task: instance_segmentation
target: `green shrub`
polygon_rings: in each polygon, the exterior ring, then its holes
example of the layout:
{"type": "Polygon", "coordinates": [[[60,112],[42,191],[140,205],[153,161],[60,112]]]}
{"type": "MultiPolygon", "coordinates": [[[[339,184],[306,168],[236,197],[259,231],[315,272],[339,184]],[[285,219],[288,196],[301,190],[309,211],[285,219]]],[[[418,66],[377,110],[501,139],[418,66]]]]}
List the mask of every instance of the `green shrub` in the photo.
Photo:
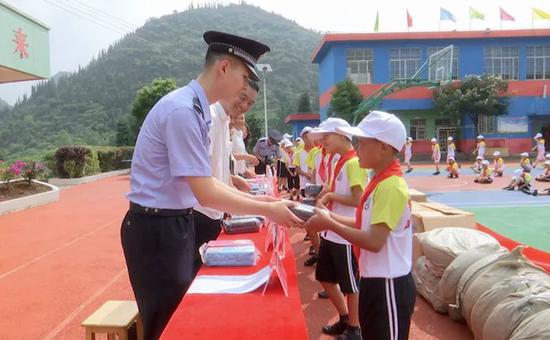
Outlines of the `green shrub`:
{"type": "Polygon", "coordinates": [[[100,172],[99,160],[98,159],[97,152],[92,151],[92,149],[86,146],[65,146],[60,148],[55,152],[56,164],[55,170],[61,178],[76,178],[93,175],[100,172]]]}
{"type": "Polygon", "coordinates": [[[47,169],[46,174],[47,172],[47,177],[56,177],[60,175],[57,172],[56,158],[55,156],[56,150],[51,150],[47,152],[46,152],[42,158],[43,161],[47,169]]]}
{"type": "Polygon", "coordinates": [[[100,167],[102,172],[106,172],[116,170],[128,168],[131,164],[128,162],[123,162],[123,161],[132,159],[134,147],[98,147],[96,150],[99,161],[100,167]]]}

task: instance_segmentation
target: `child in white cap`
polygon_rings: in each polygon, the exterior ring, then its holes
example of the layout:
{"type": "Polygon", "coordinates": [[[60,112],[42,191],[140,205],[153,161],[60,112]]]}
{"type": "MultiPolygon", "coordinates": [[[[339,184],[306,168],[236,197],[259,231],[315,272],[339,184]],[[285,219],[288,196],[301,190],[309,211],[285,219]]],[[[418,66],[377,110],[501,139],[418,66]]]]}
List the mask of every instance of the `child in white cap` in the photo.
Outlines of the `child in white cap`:
{"type": "Polygon", "coordinates": [[[541,174],[535,178],[536,181],[545,182],[550,182],[550,160],[546,160],[544,163],[545,168],[544,173],[541,174]]]}
{"type": "Polygon", "coordinates": [[[531,151],[533,151],[537,150],[537,155],[534,166],[536,168],[540,162],[541,164],[545,162],[545,141],[541,133],[537,133],[534,137],[534,138],[536,142],[535,148],[534,146],[531,151]]]}
{"type": "Polygon", "coordinates": [[[488,160],[483,160],[482,163],[482,168],[481,172],[474,180],[475,183],[485,184],[489,184],[493,182],[493,175],[492,177],[493,172],[491,168],[489,167],[490,163],[488,160]]]}
{"type": "Polygon", "coordinates": [[[502,177],[504,172],[504,162],[499,151],[498,150],[493,153],[494,160],[493,162],[494,176],[498,177],[502,177]]]}
{"type": "Polygon", "coordinates": [[[528,194],[532,194],[536,196],[538,193],[536,190],[532,191],[532,183],[533,179],[529,172],[524,169],[516,169],[509,185],[503,188],[505,190],[513,191],[517,189],[523,192],[528,194]]]}
{"type": "Polygon", "coordinates": [[[406,173],[410,173],[413,169],[410,162],[412,155],[412,147],[413,141],[412,137],[407,137],[407,140],[405,145],[404,158],[404,162],[407,167],[406,173]]]}
{"type": "Polygon", "coordinates": [[[476,139],[477,139],[477,142],[475,150],[471,153],[474,154],[477,152],[477,156],[482,158],[483,161],[484,157],[486,144],[484,140],[484,136],[482,135],[478,135],[476,139]]]}
{"type": "Polygon", "coordinates": [[[482,167],[482,163],[483,159],[481,156],[477,156],[476,159],[475,163],[472,165],[471,169],[477,174],[481,173],[482,167]]]}
{"type": "Polygon", "coordinates": [[[449,157],[451,158],[448,158],[447,166],[448,178],[459,178],[459,166],[454,157],[449,157]]]}
{"type": "Polygon", "coordinates": [[[521,156],[520,163],[520,167],[526,171],[529,172],[533,169],[533,165],[529,157],[529,153],[528,152],[524,152],[519,155],[521,156]]]}
{"type": "Polygon", "coordinates": [[[435,175],[439,175],[440,173],[439,166],[441,155],[440,145],[438,143],[436,138],[432,138],[431,140],[432,148],[432,159],[434,162],[436,171],[432,174],[435,175]]]}
{"type": "Polygon", "coordinates": [[[354,145],[362,168],[370,168],[374,174],[365,191],[357,208],[357,215],[353,218],[345,217],[320,209],[316,209],[316,214],[305,223],[304,227],[314,231],[330,230],[342,236],[360,249],[359,256],[360,281],[359,310],[361,330],[364,339],[407,339],[416,298],[415,285],[411,275],[412,263],[412,234],[410,197],[407,184],[403,177],[397,155],[406,142],[406,129],[402,122],[393,114],[377,111],[373,111],[362,120],[357,127],[338,130],[352,135],[354,145]]]}
{"type": "Polygon", "coordinates": [[[456,158],[455,154],[456,150],[456,146],[455,146],[453,137],[451,136],[450,135],[447,139],[447,163],[449,163],[449,159],[452,158],[456,158]]]}

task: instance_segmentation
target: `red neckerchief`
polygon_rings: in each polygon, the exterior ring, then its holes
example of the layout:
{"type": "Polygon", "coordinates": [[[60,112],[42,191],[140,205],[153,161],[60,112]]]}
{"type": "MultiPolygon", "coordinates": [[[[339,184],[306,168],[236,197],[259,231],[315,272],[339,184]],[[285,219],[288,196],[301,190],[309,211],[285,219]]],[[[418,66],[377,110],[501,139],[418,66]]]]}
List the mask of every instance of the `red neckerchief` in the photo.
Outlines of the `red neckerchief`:
{"type": "MultiPolygon", "coordinates": [[[[338,176],[345,163],[352,158],[356,156],[356,151],[353,149],[348,151],[343,155],[342,155],[335,166],[333,175],[331,179],[329,177],[330,183],[330,191],[333,192],[335,191],[336,179],[338,176]]],[[[327,208],[331,211],[333,207],[333,203],[332,199],[329,203],[328,201],[327,208]]]]}
{"type": "MultiPolygon", "coordinates": [[[[385,170],[371,178],[361,198],[358,206],[356,210],[356,228],[361,229],[362,220],[362,216],[365,204],[370,195],[374,190],[378,184],[389,177],[393,176],[397,176],[401,177],[403,176],[399,162],[396,158],[385,170]]],[[[353,251],[356,257],[359,262],[360,248],[354,245],[353,247],[353,251]]]]}
{"type": "Polygon", "coordinates": [[[320,150],[322,150],[321,155],[322,156],[321,161],[319,167],[319,175],[324,184],[330,177],[332,169],[332,162],[334,155],[335,154],[330,154],[327,164],[325,164],[325,161],[326,151],[324,147],[320,150]],[[327,179],[327,165],[329,171],[327,179]]]}

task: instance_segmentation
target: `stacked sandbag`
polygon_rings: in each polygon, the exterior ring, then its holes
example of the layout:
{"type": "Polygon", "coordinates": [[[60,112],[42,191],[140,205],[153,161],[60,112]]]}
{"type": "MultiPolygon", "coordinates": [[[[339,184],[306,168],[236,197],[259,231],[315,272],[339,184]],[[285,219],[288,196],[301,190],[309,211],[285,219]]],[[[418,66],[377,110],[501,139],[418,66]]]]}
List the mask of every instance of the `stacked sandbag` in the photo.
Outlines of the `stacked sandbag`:
{"type": "Polygon", "coordinates": [[[466,228],[453,228],[452,227],[435,229],[428,232],[416,234],[417,239],[421,245],[423,253],[426,258],[426,264],[431,271],[438,277],[442,276],[445,270],[456,257],[461,254],[474,248],[486,245],[491,245],[498,246],[498,241],[491,236],[478,230],[466,228]]]}
{"type": "Polygon", "coordinates": [[[486,265],[475,266],[479,263],[479,261],[472,265],[468,271],[462,276],[461,281],[462,285],[459,284],[458,290],[463,316],[470,326],[471,312],[475,304],[484,293],[491,289],[493,285],[505,279],[515,275],[543,274],[544,270],[531,262],[522,253],[524,247],[517,247],[509,253],[486,265]],[[467,275],[470,269],[474,269],[469,277],[467,275]]]}
{"type": "Polygon", "coordinates": [[[438,298],[435,292],[439,282],[439,278],[433,274],[430,270],[426,265],[426,259],[423,255],[416,261],[415,269],[412,274],[415,282],[418,293],[431,303],[435,310],[441,313],[445,313],[446,309],[444,304],[442,300],[438,298]]]}
{"type": "Polygon", "coordinates": [[[550,309],[546,309],[531,316],[523,320],[520,324],[511,335],[510,340],[535,340],[550,339],[550,309]]]}
{"type": "Polygon", "coordinates": [[[550,290],[550,278],[544,273],[535,273],[533,274],[512,276],[494,284],[491,289],[484,293],[475,304],[471,312],[470,323],[470,328],[476,339],[482,339],[484,325],[496,306],[517,292],[521,292],[530,289],[534,291],[539,289],[550,290]]]}
{"type": "Polygon", "coordinates": [[[457,306],[451,309],[449,305],[458,305],[457,298],[457,292],[460,280],[466,271],[475,263],[483,259],[486,259],[483,261],[493,261],[508,253],[506,249],[497,244],[484,244],[486,245],[479,246],[461,254],[446,268],[436,290],[436,296],[444,303],[451,318],[456,321],[461,321],[463,320],[460,308],[457,306]]]}
{"type": "MultiPolygon", "coordinates": [[[[517,327],[520,325],[523,320],[542,311],[550,309],[550,292],[546,288],[534,287],[535,288],[513,294],[501,303],[497,305],[487,320],[483,329],[482,340],[508,340],[517,327]]],[[[550,327],[548,324],[544,327],[550,327]]]]}

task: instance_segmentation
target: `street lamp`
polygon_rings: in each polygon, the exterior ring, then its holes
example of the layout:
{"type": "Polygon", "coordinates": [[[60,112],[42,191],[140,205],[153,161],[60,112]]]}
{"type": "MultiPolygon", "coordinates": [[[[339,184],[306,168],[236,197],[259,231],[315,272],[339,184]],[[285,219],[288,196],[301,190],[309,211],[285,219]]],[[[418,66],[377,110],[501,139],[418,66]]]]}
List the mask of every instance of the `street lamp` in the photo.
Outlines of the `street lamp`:
{"type": "Polygon", "coordinates": [[[267,109],[267,103],[266,82],[266,73],[268,72],[272,72],[272,67],[268,64],[258,64],[257,63],[256,68],[263,73],[263,78],[264,108],[265,132],[265,134],[266,138],[270,138],[268,136],[268,130],[267,109]]]}

